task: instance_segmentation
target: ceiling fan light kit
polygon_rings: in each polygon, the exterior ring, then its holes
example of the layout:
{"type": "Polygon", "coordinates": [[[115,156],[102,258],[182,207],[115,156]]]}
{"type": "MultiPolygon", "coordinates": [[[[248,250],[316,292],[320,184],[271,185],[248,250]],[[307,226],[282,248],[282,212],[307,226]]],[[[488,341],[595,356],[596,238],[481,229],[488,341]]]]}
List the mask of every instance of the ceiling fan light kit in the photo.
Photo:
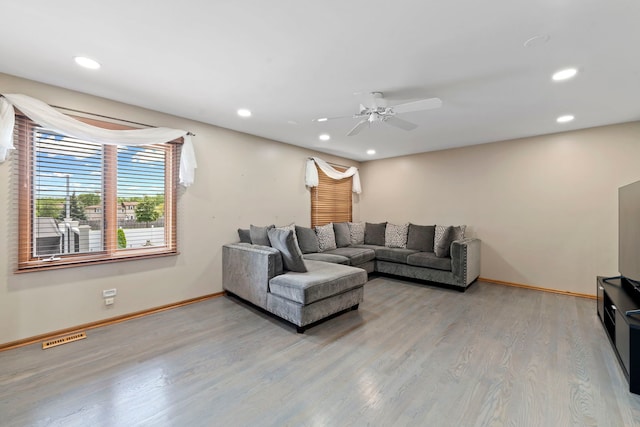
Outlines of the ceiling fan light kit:
{"type": "Polygon", "coordinates": [[[359,112],[352,116],[346,116],[329,118],[325,117],[314,120],[320,122],[351,117],[360,120],[346,135],[351,136],[358,134],[364,127],[377,122],[381,122],[408,131],[415,129],[417,125],[396,116],[405,113],[440,108],[442,105],[442,100],[438,98],[431,98],[408,102],[389,106],[382,92],[371,92],[369,105],[360,104],[359,112]]]}

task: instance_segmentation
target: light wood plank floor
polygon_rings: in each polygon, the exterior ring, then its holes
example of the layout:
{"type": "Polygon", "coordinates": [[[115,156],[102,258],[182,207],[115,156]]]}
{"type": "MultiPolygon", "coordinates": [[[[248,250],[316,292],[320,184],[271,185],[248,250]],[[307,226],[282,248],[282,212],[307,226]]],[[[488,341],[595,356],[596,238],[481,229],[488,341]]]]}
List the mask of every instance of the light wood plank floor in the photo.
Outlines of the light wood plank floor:
{"type": "Polygon", "coordinates": [[[0,353],[0,426],[441,426],[640,426],[640,397],[631,394],[596,314],[595,301],[479,282],[465,293],[380,277],[366,284],[364,302],[357,311],[347,313],[308,330],[304,335],[296,334],[294,328],[226,296],[115,325],[88,331],[88,339],[43,351],[35,345],[0,353]]]}

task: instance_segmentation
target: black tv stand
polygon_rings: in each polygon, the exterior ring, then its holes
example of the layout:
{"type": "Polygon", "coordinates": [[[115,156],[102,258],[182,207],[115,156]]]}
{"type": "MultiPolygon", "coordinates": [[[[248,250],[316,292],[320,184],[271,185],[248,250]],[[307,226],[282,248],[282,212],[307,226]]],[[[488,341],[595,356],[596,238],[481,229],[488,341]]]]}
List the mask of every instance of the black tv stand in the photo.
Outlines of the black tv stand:
{"type": "Polygon", "coordinates": [[[604,281],[605,277],[597,276],[597,313],[602,323],[622,369],[629,383],[629,391],[640,395],[640,318],[633,315],[640,313],[640,305],[627,293],[626,288],[621,282],[625,279],[615,279],[604,281]]]}

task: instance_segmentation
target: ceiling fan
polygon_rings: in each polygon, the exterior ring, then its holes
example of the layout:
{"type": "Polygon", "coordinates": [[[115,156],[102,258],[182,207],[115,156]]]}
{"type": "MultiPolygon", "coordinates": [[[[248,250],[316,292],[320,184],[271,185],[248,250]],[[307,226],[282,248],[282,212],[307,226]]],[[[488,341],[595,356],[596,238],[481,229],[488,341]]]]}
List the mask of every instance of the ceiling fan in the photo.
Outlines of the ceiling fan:
{"type": "Polygon", "coordinates": [[[442,100],[438,98],[430,98],[388,106],[382,92],[373,92],[369,94],[370,99],[366,106],[360,103],[360,108],[358,113],[351,116],[346,116],[316,119],[313,121],[322,122],[338,119],[347,118],[357,118],[361,120],[347,133],[347,136],[352,136],[357,134],[366,126],[376,122],[381,122],[409,131],[415,129],[417,125],[408,121],[398,118],[396,114],[439,108],[442,106],[442,100]]]}

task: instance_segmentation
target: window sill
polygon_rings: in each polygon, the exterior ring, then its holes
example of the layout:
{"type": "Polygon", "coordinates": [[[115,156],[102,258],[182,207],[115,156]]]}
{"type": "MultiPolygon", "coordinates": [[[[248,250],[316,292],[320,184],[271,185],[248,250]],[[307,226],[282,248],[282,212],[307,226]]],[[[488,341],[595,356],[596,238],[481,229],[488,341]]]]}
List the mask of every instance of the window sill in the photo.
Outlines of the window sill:
{"type": "Polygon", "coordinates": [[[135,249],[123,250],[122,252],[111,255],[105,255],[102,257],[98,255],[91,255],[90,257],[85,255],[67,256],[58,260],[49,261],[41,260],[37,260],[21,263],[15,273],[18,274],[39,271],[62,269],[68,268],[112,263],[155,258],[180,255],[177,250],[170,250],[162,248],[157,250],[149,249],[135,249]]]}

